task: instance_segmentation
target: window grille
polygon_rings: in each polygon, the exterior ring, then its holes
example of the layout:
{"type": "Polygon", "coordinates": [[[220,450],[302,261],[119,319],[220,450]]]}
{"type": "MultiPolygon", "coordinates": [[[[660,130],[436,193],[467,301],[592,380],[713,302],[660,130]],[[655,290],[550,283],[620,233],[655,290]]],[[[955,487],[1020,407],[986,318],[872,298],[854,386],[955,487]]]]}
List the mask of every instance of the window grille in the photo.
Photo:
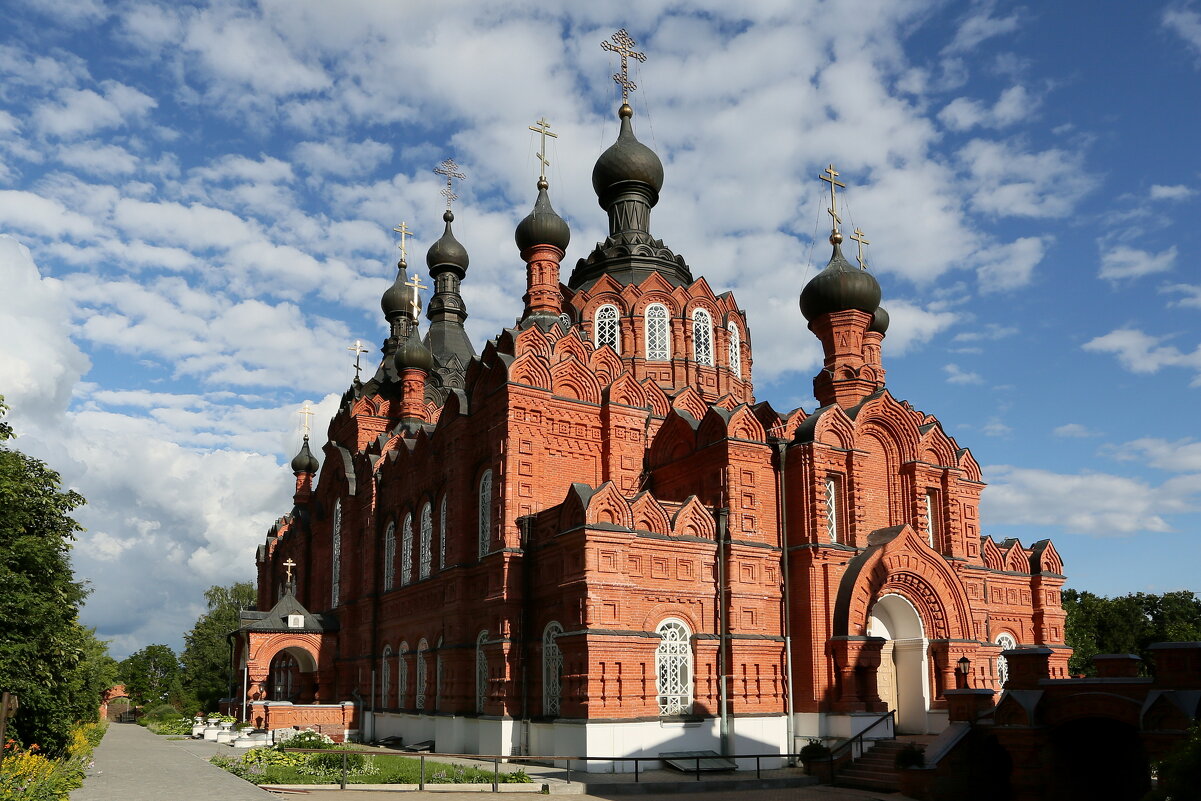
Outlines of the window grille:
{"type": "Polygon", "coordinates": [[[692,706],[691,692],[692,670],[691,636],[687,627],[680,621],[666,620],[657,628],[661,640],[656,650],[657,695],[660,714],[664,716],[690,714],[692,706]]]}
{"type": "Polygon", "coordinates": [[[937,522],[938,518],[937,511],[937,493],[933,490],[927,490],[925,494],[925,509],[924,507],[927,541],[932,548],[936,547],[937,522]]]}
{"type": "Polygon", "coordinates": [[[339,499],[335,504],[332,524],[331,587],[331,607],[337,607],[340,602],[341,543],[342,512],[339,499]]]}
{"type": "Polygon", "coordinates": [[[416,655],[416,680],[415,709],[420,710],[425,710],[427,677],[426,655],[428,650],[428,643],[423,639],[418,644],[416,655]]]}
{"type": "Polygon", "coordinates": [[[437,712],[441,706],[443,681],[442,683],[443,673],[442,639],[439,639],[438,648],[435,655],[435,686],[434,709],[437,712]]]}
{"type": "Polygon", "coordinates": [[[487,695],[489,676],[487,657],[484,649],[487,638],[487,631],[482,631],[477,638],[476,649],[476,688],[475,711],[479,713],[483,713],[487,695]]]}
{"type": "Polygon", "coordinates": [[[447,541],[446,535],[447,525],[447,497],[444,495],[441,501],[439,513],[439,570],[445,569],[446,565],[447,541]]]}
{"type": "Polygon", "coordinates": [[[713,346],[712,321],[708,311],[704,309],[696,309],[693,313],[693,333],[694,359],[698,364],[712,366],[714,362],[713,353],[713,346]]]}
{"type": "Polygon", "coordinates": [[[395,563],[396,553],[395,522],[390,522],[386,531],[385,537],[384,558],[384,589],[389,590],[393,588],[395,580],[395,563]]]}
{"type": "Polygon", "coordinates": [[[379,703],[381,708],[385,709],[389,708],[390,695],[391,671],[390,661],[392,654],[390,646],[385,646],[381,659],[380,680],[379,703]]]}
{"type": "Polygon", "coordinates": [[[423,579],[430,576],[432,564],[432,506],[427,502],[422,508],[420,520],[420,563],[419,576],[423,579]]]}
{"type": "Polygon", "coordinates": [[[489,468],[484,473],[479,482],[479,514],[478,525],[479,557],[484,557],[490,552],[491,546],[492,491],[492,472],[489,468]]]}
{"type": "Polygon", "coordinates": [[[294,701],[297,695],[299,666],[295,658],[285,651],[274,657],[269,667],[270,699],[276,701],[294,701]]]}
{"type": "Polygon", "coordinates": [[[563,654],[557,643],[557,637],[563,633],[563,627],[556,622],[552,622],[545,629],[543,639],[543,715],[554,716],[560,715],[563,667],[563,654]]]}
{"type": "MultiPolygon", "coordinates": [[[[996,671],[999,683],[1003,688],[1008,679],[1008,670],[1007,659],[1002,655],[997,656],[996,671]]],[[[1003,650],[1011,650],[1017,647],[1015,639],[1007,633],[1003,633],[997,637],[996,643],[1003,650]]]]}
{"type": "Polygon", "coordinates": [[[401,566],[401,582],[402,586],[410,584],[412,579],[413,538],[412,517],[411,513],[406,513],[402,525],[401,566]]]}
{"type": "Polygon", "coordinates": [[[408,684],[408,648],[407,643],[402,643],[398,650],[398,669],[397,708],[404,708],[407,700],[408,684]]]}
{"type": "Polygon", "coordinates": [[[742,378],[741,351],[740,333],[737,324],[731,321],[727,327],[729,333],[728,342],[728,359],[730,368],[733,374],[738,378],[742,378]]]}
{"type": "Polygon", "coordinates": [[[646,360],[664,361],[670,359],[670,340],[669,313],[665,305],[656,303],[647,306],[645,311],[646,341],[646,360]]]}
{"type": "Polygon", "coordinates": [[[825,483],[825,498],[827,507],[826,514],[826,532],[829,542],[838,542],[839,534],[839,505],[838,480],[832,476],[827,476],[825,483]]]}
{"type": "Polygon", "coordinates": [[[601,306],[596,312],[595,317],[594,344],[598,348],[608,344],[616,353],[621,354],[620,340],[619,315],[617,307],[612,305],[601,306]]]}
{"type": "Polygon", "coordinates": [[[565,333],[571,326],[571,320],[570,316],[566,313],[561,313],[558,319],[565,333]]]}

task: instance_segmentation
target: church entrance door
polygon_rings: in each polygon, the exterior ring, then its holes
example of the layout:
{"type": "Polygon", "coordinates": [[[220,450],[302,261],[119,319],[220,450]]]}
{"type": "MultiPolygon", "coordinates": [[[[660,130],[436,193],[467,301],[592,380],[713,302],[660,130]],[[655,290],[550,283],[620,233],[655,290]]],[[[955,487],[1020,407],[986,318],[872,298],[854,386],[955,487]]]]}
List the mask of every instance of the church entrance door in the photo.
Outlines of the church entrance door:
{"type": "Polygon", "coordinates": [[[928,644],[919,615],[911,603],[900,595],[890,594],[881,597],[872,608],[869,619],[868,634],[884,638],[886,642],[877,676],[877,681],[880,697],[896,715],[897,731],[901,733],[926,733],[928,729],[929,691],[927,652],[928,644]]]}

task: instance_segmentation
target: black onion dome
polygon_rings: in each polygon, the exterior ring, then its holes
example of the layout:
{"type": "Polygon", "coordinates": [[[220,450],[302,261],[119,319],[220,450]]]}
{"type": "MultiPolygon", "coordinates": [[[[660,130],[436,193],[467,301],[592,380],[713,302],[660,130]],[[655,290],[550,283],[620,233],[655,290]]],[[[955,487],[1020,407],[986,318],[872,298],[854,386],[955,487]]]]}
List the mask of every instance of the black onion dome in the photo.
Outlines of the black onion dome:
{"type": "Polygon", "coordinates": [[[399,373],[407,369],[418,369],[428,374],[433,368],[433,353],[422,343],[415,326],[397,350],[394,356],[394,365],[399,373]]]}
{"type": "Polygon", "coordinates": [[[413,301],[417,299],[415,287],[406,285],[406,264],[403,260],[397,263],[397,275],[393,283],[384,293],[381,298],[381,307],[386,319],[391,320],[396,316],[402,313],[410,312],[413,306],[413,301]]]}
{"type": "Polygon", "coordinates": [[[570,240],[570,230],[568,225],[554,210],[549,199],[546,181],[540,180],[538,184],[539,191],[532,212],[519,223],[515,231],[515,240],[518,247],[522,251],[538,245],[551,245],[565,252],[570,240]]]}
{"type": "Polygon", "coordinates": [[[460,278],[464,277],[469,264],[469,256],[463,245],[454,237],[451,226],[455,215],[449,209],[444,213],[445,229],[443,235],[429,249],[426,256],[426,262],[433,275],[451,268],[457,272],[460,278]]]}
{"type": "Polygon", "coordinates": [[[853,309],[857,309],[874,315],[880,303],[881,291],[878,282],[868,271],[850,265],[841,252],[840,245],[835,244],[832,256],[827,266],[805,286],[800,296],[800,306],[802,313],[809,322],[825,314],[853,309]]]}
{"type": "Polygon", "coordinates": [[[319,462],[309,449],[309,437],[305,434],[301,448],[291,462],[291,468],[294,473],[307,473],[311,474],[316,473],[319,468],[319,462]]]}
{"type": "Polygon", "coordinates": [[[592,179],[595,192],[602,198],[609,188],[621,182],[632,181],[649,185],[657,195],[662,187],[664,175],[662,163],[654,151],[637,140],[633,132],[630,120],[632,109],[625,104],[618,110],[621,121],[617,141],[600,156],[594,167],[592,179]]]}
{"type": "Polygon", "coordinates": [[[874,313],[872,321],[868,328],[868,331],[878,333],[882,335],[886,334],[890,322],[890,318],[888,313],[883,306],[878,306],[874,313]]]}

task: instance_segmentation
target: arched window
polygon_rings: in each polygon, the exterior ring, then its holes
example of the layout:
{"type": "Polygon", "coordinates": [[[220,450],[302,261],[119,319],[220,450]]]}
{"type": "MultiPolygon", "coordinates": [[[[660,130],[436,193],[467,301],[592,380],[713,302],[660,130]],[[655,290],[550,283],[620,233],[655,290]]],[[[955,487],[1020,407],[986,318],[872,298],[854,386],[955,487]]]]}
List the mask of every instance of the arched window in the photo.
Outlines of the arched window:
{"type": "Polygon", "coordinates": [[[476,687],[475,712],[483,713],[486,700],[489,678],[489,671],[485,646],[487,639],[488,633],[485,629],[478,634],[476,645],[476,687]]]}
{"type": "Polygon", "coordinates": [[[552,622],[545,628],[543,638],[543,715],[554,716],[560,715],[563,666],[563,654],[557,643],[557,637],[563,633],[563,628],[558,622],[552,622]]]}
{"type": "Polygon", "coordinates": [[[298,680],[299,666],[295,658],[286,651],[281,651],[272,659],[269,669],[269,686],[270,700],[277,701],[294,701],[298,693],[299,682],[298,680]]]}
{"type": "Polygon", "coordinates": [[[832,475],[827,475],[825,482],[825,498],[827,507],[826,514],[826,532],[829,542],[839,542],[839,517],[841,509],[839,479],[832,475]]]}
{"type": "Polygon", "coordinates": [[[492,490],[492,471],[490,469],[485,471],[479,482],[478,525],[478,553],[481,558],[487,555],[491,549],[492,490]]]}
{"type": "Polygon", "coordinates": [[[337,607],[340,602],[341,545],[342,514],[340,500],[335,503],[332,525],[331,543],[331,607],[337,607]]]}
{"type": "Polygon", "coordinates": [[[571,326],[571,319],[569,315],[564,312],[559,315],[559,322],[562,328],[565,333],[571,326]]]}
{"type": "Polygon", "coordinates": [[[407,703],[408,683],[408,647],[407,642],[402,642],[398,649],[397,670],[397,708],[405,708],[407,703]]]}
{"type": "Polygon", "coordinates": [[[710,366],[714,365],[712,320],[709,311],[699,308],[694,310],[692,315],[693,331],[694,360],[699,364],[710,366]]]}
{"type": "Polygon", "coordinates": [[[937,548],[938,521],[939,517],[938,512],[938,499],[936,490],[930,489],[925,492],[925,506],[924,510],[928,544],[933,548],[937,548]]]}
{"type": "MultiPolygon", "coordinates": [[[[1008,671],[1007,660],[1004,656],[998,655],[997,660],[996,669],[999,685],[1003,688],[1008,679],[1008,671]]],[[[1016,641],[1013,636],[1007,633],[1003,633],[996,638],[996,644],[1000,647],[1002,651],[1015,649],[1017,645],[1016,641]]]]}
{"type": "Polygon", "coordinates": [[[619,313],[617,307],[611,304],[602,306],[595,312],[594,343],[597,348],[607,345],[611,346],[616,353],[621,354],[619,319],[619,313]]]}
{"type": "Polygon", "coordinates": [[[731,371],[738,378],[742,378],[741,341],[740,332],[736,323],[731,320],[727,326],[728,334],[728,359],[731,371]]]}
{"type": "Polygon", "coordinates": [[[426,657],[428,650],[428,645],[427,640],[423,639],[418,642],[416,657],[416,682],[415,703],[414,705],[417,710],[424,710],[426,701],[427,672],[426,657]]]}
{"type": "Polygon", "coordinates": [[[646,360],[665,361],[670,359],[670,339],[669,312],[665,305],[658,303],[648,304],[645,310],[645,316],[646,360]]]}
{"type": "Polygon", "coordinates": [[[395,524],[393,520],[388,526],[385,534],[384,557],[384,590],[390,590],[393,588],[395,580],[395,565],[396,551],[395,524]]]}
{"type": "Polygon", "coordinates": [[[665,716],[690,714],[692,705],[691,691],[692,681],[692,667],[691,634],[686,625],[679,620],[669,619],[660,624],[656,631],[661,640],[656,650],[656,685],[660,714],[665,716]]]}
{"type": "Polygon", "coordinates": [[[441,707],[443,680],[443,657],[442,653],[443,643],[443,638],[439,637],[435,654],[435,686],[434,709],[437,712],[441,707]]]}
{"type": "Polygon", "coordinates": [[[391,686],[391,669],[390,660],[392,656],[392,651],[390,646],[385,646],[381,658],[379,693],[379,704],[382,709],[389,708],[391,686]]]}
{"type": "Polygon", "coordinates": [[[423,579],[430,576],[432,564],[432,509],[430,503],[426,502],[422,509],[420,519],[420,565],[419,576],[423,579]]]}
{"type": "Polygon", "coordinates": [[[406,513],[402,524],[401,567],[401,582],[402,586],[410,584],[412,580],[413,534],[411,513],[406,513]]]}
{"type": "Polygon", "coordinates": [[[447,525],[447,496],[443,495],[440,506],[439,515],[439,570],[445,569],[446,565],[447,541],[446,537],[447,525]]]}

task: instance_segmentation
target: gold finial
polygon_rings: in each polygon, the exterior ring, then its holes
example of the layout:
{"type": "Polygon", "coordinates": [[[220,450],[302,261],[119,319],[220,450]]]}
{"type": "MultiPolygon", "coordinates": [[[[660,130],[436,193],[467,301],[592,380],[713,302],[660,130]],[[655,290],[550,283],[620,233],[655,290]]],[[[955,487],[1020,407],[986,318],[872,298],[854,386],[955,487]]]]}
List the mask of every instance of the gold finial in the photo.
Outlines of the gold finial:
{"type": "Polygon", "coordinates": [[[292,571],[296,564],[290,557],[283,563],[286,571],[286,581],[290,586],[292,579],[292,571]]]}
{"type": "Polygon", "coordinates": [[[410,304],[414,320],[418,319],[420,312],[420,305],[418,291],[424,289],[428,289],[428,287],[420,283],[420,279],[418,273],[413,273],[410,278],[404,285],[415,290],[410,304]]]}
{"type": "Polygon", "coordinates": [[[600,44],[604,50],[616,53],[621,57],[621,65],[620,72],[613,75],[613,79],[622,89],[622,106],[628,105],[628,94],[638,88],[628,77],[628,58],[633,58],[640,62],[646,62],[646,54],[633,49],[635,42],[624,28],[611,36],[611,41],[605,41],[600,44]]]}
{"type": "Polygon", "coordinates": [[[360,340],[356,339],[353,345],[348,347],[347,350],[355,353],[355,380],[357,383],[360,379],[361,364],[360,363],[361,355],[369,352],[360,340]]]}
{"type": "Polygon", "coordinates": [[[543,117],[538,120],[533,126],[529,126],[529,130],[540,134],[541,138],[541,148],[537,156],[541,164],[539,184],[539,189],[546,188],[546,167],[551,166],[545,155],[547,137],[558,138],[557,134],[550,131],[550,123],[543,117]]]}
{"type": "Polygon", "coordinates": [[[303,434],[307,437],[311,430],[311,419],[315,414],[310,402],[306,399],[298,413],[302,419],[301,427],[303,434]]]}
{"type": "Polygon", "coordinates": [[[832,229],[830,240],[832,244],[840,244],[843,238],[839,230],[841,220],[838,214],[837,209],[836,187],[846,189],[846,184],[836,180],[840,174],[834,169],[834,165],[830,164],[818,178],[830,184],[831,202],[828,212],[832,218],[832,229]]]}
{"type": "Polygon", "coordinates": [[[858,251],[857,260],[862,270],[867,270],[867,265],[864,256],[864,246],[871,243],[866,239],[863,231],[856,226],[853,235],[849,238],[858,243],[858,251]]]}
{"type": "Polygon", "coordinates": [[[456,162],[452,159],[446,159],[440,163],[438,167],[434,169],[434,173],[446,176],[446,186],[440,193],[446,198],[447,204],[447,210],[450,210],[452,202],[459,197],[453,192],[452,179],[466,180],[466,176],[460,169],[456,162]]]}
{"type": "Polygon", "coordinates": [[[399,225],[391,229],[400,234],[401,241],[398,246],[401,252],[401,262],[407,262],[407,256],[406,237],[410,237],[414,235],[407,227],[406,223],[403,220],[399,225]]]}

